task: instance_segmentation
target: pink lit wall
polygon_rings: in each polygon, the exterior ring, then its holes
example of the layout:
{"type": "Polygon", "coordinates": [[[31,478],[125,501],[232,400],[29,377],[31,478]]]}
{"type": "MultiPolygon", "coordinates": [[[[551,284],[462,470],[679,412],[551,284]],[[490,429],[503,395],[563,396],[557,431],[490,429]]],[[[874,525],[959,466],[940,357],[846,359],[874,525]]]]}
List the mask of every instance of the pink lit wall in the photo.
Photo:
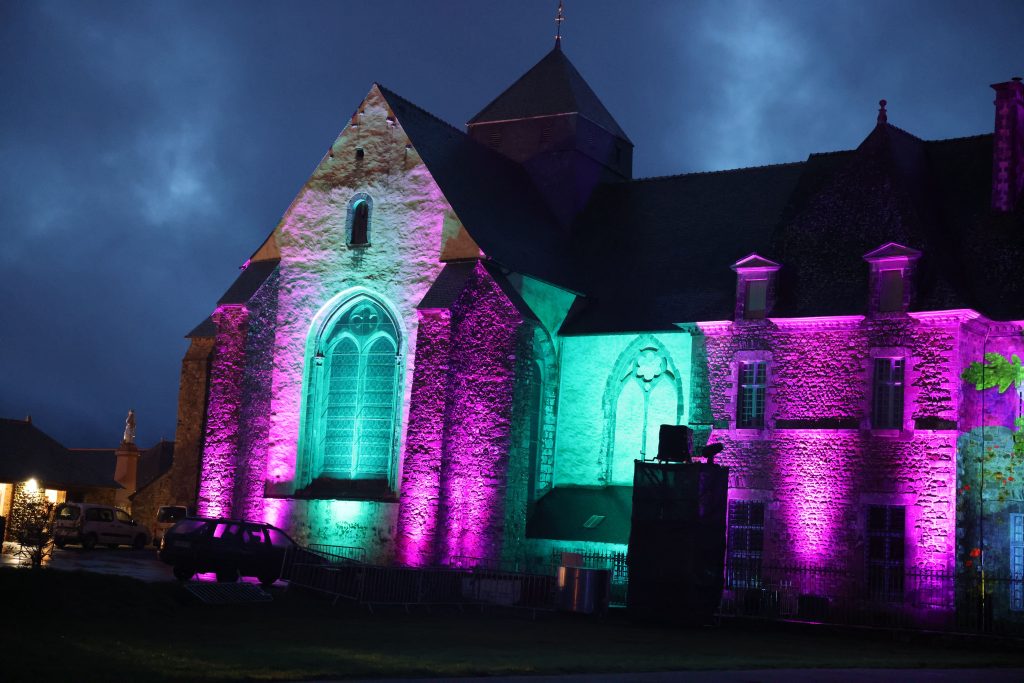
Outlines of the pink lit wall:
{"type": "Polygon", "coordinates": [[[248,324],[248,310],[243,306],[220,306],[213,315],[217,330],[210,374],[210,383],[198,500],[198,513],[205,516],[231,516],[238,454],[239,420],[243,399],[242,385],[245,368],[245,346],[248,324]]]}
{"type": "Polygon", "coordinates": [[[871,505],[901,505],[907,509],[907,566],[930,569],[951,570],[955,543],[956,434],[960,321],[953,315],[946,318],[873,320],[855,316],[833,318],[704,324],[706,362],[702,364],[709,386],[703,406],[694,406],[694,414],[714,423],[710,438],[727,446],[718,461],[730,467],[730,498],[760,500],[766,504],[765,554],[777,563],[859,568],[865,563],[866,508],[871,505]],[[892,356],[906,358],[904,421],[901,430],[875,431],[870,423],[873,358],[892,356]],[[736,429],[738,361],[747,357],[766,360],[768,368],[764,430],[736,429]]]}
{"type": "Polygon", "coordinates": [[[521,315],[486,269],[478,263],[468,284],[451,308],[450,326],[445,316],[433,316],[428,329],[420,331],[437,337],[420,337],[414,390],[428,400],[415,404],[410,419],[410,436],[399,528],[399,561],[411,564],[425,564],[433,560],[448,563],[457,558],[498,560],[502,553],[509,444],[517,351],[520,340],[521,315]],[[443,416],[438,408],[443,394],[443,416]]]}

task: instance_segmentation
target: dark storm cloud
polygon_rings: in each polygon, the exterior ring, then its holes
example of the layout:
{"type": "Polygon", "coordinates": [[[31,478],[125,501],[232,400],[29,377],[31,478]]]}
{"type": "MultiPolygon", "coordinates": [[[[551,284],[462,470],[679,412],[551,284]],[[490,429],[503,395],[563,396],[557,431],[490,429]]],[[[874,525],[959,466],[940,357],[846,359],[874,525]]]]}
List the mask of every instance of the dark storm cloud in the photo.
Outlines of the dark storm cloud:
{"type": "MultiPolygon", "coordinates": [[[[8,2],[0,5],[0,226],[5,237],[0,266],[0,416],[32,414],[39,425],[70,446],[114,445],[129,406],[139,413],[139,439],[144,445],[174,433],[178,374],[185,333],[205,317],[247,256],[260,244],[375,79],[453,124],[461,125],[550,49],[555,1],[405,2],[164,2],[8,2]]],[[[925,138],[942,138],[987,132],[992,124],[990,84],[1024,71],[1019,29],[1024,23],[1024,3],[625,2],[569,0],[564,48],[637,146],[636,175],[653,175],[799,160],[810,152],[854,147],[870,131],[879,97],[890,100],[890,122],[925,138]]]]}

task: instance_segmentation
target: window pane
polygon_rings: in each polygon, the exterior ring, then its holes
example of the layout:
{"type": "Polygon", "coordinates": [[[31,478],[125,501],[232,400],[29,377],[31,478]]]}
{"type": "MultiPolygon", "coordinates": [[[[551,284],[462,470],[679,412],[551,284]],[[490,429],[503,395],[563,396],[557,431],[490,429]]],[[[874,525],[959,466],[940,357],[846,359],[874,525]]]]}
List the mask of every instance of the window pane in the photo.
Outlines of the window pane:
{"type": "Polygon", "coordinates": [[[901,270],[886,270],[880,272],[880,289],[879,310],[882,312],[894,312],[902,310],[903,306],[903,274],[901,270]]]}
{"type": "Polygon", "coordinates": [[[741,363],[737,401],[738,412],[737,419],[737,426],[741,428],[758,428],[763,427],[765,403],[766,361],[755,361],[741,363]]]}
{"type": "Polygon", "coordinates": [[[876,358],[874,366],[874,382],[872,414],[872,427],[880,429],[902,429],[904,406],[904,360],[900,358],[876,358]]]}
{"type": "Polygon", "coordinates": [[[748,280],[746,286],[746,298],[744,308],[744,317],[747,319],[761,319],[765,317],[766,307],[767,280],[748,280]]]}

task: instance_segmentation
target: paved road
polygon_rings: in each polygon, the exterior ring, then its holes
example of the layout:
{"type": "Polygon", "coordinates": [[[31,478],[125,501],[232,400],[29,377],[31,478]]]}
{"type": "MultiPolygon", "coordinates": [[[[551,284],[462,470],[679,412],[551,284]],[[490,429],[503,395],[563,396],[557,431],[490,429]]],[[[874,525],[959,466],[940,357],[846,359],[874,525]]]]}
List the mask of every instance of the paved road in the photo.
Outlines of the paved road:
{"type": "Polygon", "coordinates": [[[976,683],[1024,683],[1024,669],[927,669],[923,670],[895,669],[780,669],[776,670],[703,671],[614,674],[591,674],[587,675],[414,679],[375,679],[373,683],[485,683],[730,683],[976,683]]]}
{"type": "MultiPolygon", "coordinates": [[[[73,546],[62,549],[54,548],[47,564],[51,568],[69,571],[79,570],[107,574],[123,575],[149,582],[174,581],[170,566],[163,564],[157,557],[155,548],[146,548],[142,550],[135,550],[125,547],[116,548],[98,547],[89,552],[73,546]]],[[[4,547],[4,552],[0,559],[0,566],[17,566],[19,560],[15,553],[17,546],[8,542],[4,547]]]]}

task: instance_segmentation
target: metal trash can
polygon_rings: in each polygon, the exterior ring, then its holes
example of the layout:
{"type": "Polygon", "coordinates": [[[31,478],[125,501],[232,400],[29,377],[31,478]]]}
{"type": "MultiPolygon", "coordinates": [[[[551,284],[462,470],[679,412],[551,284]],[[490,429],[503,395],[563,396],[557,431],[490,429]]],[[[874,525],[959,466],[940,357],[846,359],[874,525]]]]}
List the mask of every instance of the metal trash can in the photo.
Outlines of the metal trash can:
{"type": "Polygon", "coordinates": [[[611,569],[594,569],[564,565],[559,567],[557,576],[558,608],[562,611],[586,614],[606,614],[608,609],[611,585],[611,569]]]}

